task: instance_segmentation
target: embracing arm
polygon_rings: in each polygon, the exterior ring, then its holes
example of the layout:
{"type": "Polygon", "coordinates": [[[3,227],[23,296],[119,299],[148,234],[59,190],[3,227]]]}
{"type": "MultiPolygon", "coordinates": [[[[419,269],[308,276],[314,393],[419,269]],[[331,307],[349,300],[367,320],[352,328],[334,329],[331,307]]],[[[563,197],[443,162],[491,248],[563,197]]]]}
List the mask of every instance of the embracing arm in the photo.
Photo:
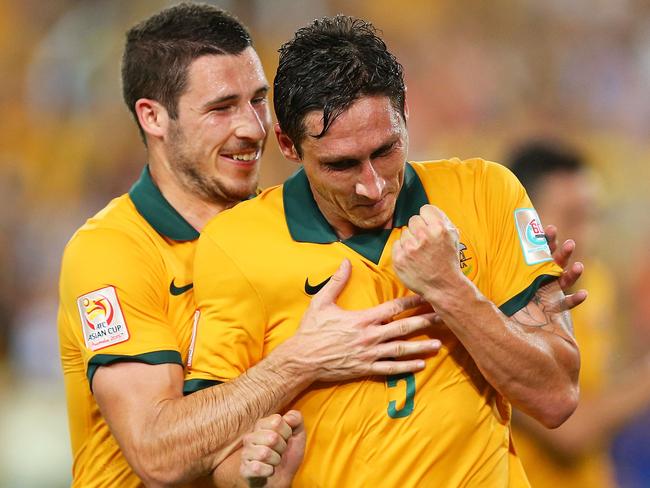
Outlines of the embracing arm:
{"type": "Polygon", "coordinates": [[[393,249],[394,266],[402,281],[412,290],[424,297],[467,350],[488,382],[516,406],[549,427],[559,426],[576,408],[578,397],[579,352],[574,338],[566,300],[558,282],[552,282],[540,288],[528,304],[511,317],[507,317],[468,280],[459,269],[457,252],[458,232],[442,211],[430,205],[422,207],[420,215],[412,217],[393,249]]]}
{"type": "Polygon", "coordinates": [[[279,361],[274,357],[270,357],[233,381],[199,391],[189,396],[183,397],[183,369],[177,364],[150,365],[132,362],[119,363],[99,368],[93,381],[94,393],[101,410],[127,459],[135,471],[148,486],[170,486],[209,474],[229,453],[240,436],[251,429],[258,418],[278,409],[311,381],[308,371],[300,371],[289,361],[279,361]]]}
{"type": "Polygon", "coordinates": [[[425,366],[421,359],[401,359],[409,356],[434,352],[440,345],[439,340],[401,341],[400,337],[432,325],[432,314],[391,321],[392,317],[421,304],[420,298],[414,296],[397,299],[364,311],[345,311],[336,306],[335,301],[350,276],[350,264],[346,261],[328,283],[313,299],[296,334],[279,346],[267,357],[234,380],[207,388],[183,397],[183,369],[177,364],[149,365],[132,362],[124,362],[100,367],[94,375],[92,387],[99,406],[128,461],[138,475],[150,486],[171,486],[207,475],[233,450],[241,435],[251,430],[259,418],[279,410],[314,380],[337,381],[364,376],[392,374],[420,370],[425,366]]]}

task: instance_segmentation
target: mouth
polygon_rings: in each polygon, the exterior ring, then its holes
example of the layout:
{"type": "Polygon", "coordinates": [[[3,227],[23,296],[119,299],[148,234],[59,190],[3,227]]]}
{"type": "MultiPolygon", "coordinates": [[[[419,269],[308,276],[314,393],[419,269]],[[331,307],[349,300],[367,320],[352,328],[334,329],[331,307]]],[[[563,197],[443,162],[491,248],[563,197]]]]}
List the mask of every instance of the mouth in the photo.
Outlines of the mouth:
{"type": "Polygon", "coordinates": [[[388,200],[388,194],[386,194],[379,199],[374,201],[369,201],[358,203],[357,206],[360,207],[370,210],[372,210],[381,209],[388,200]]]}
{"type": "Polygon", "coordinates": [[[225,159],[231,163],[239,166],[248,167],[254,166],[259,160],[261,156],[261,150],[259,147],[258,149],[243,151],[235,153],[221,153],[220,156],[221,158],[225,159]]]}

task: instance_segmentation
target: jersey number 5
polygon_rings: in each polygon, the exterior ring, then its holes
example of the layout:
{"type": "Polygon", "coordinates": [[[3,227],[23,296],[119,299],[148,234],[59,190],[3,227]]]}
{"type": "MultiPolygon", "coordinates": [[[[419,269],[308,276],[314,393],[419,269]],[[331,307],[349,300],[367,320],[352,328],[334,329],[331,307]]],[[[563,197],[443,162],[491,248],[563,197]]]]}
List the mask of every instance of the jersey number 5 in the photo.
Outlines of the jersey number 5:
{"type": "Polygon", "coordinates": [[[400,382],[404,381],[405,385],[406,398],[403,407],[398,409],[397,406],[397,402],[394,400],[389,401],[387,412],[388,416],[394,419],[407,417],[411,414],[414,408],[414,399],[416,388],[415,378],[413,373],[400,373],[402,374],[393,375],[386,377],[387,388],[396,388],[400,382]]]}

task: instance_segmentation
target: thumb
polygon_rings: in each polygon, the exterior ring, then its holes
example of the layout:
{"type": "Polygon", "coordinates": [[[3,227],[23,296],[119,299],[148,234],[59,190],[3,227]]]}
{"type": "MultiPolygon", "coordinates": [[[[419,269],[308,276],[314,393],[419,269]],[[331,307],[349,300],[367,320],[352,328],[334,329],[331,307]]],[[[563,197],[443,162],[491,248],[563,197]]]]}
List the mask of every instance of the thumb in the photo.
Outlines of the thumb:
{"type": "Polygon", "coordinates": [[[299,411],[295,410],[291,410],[286,413],[283,416],[284,421],[290,426],[295,433],[300,430],[304,430],[303,419],[302,415],[299,411]]]}
{"type": "Polygon", "coordinates": [[[351,262],[346,258],[342,262],[338,269],[325,285],[314,297],[311,301],[321,305],[334,303],[341,293],[350,278],[351,272],[351,262]]]}

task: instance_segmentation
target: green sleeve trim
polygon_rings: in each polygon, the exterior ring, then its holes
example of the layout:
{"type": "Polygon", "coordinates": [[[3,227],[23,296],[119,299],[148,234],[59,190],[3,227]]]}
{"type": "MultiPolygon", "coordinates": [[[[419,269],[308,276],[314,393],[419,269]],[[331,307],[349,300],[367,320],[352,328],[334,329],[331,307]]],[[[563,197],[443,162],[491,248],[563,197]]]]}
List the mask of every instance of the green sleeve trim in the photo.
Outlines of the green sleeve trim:
{"type": "Polygon", "coordinates": [[[184,381],[184,386],[183,390],[184,396],[206,388],[223,383],[223,382],[217,380],[195,379],[184,381]]]}
{"type": "Polygon", "coordinates": [[[499,308],[506,316],[511,316],[528,304],[539,288],[558,278],[558,276],[544,274],[539,276],[525,289],[501,305],[499,308]]]}
{"type": "Polygon", "coordinates": [[[88,365],[87,375],[91,391],[92,391],[92,381],[95,373],[98,367],[120,362],[139,362],[154,365],[173,363],[183,366],[181,355],[178,351],[167,350],[157,351],[132,356],[124,355],[99,354],[91,358],[88,365]]]}

